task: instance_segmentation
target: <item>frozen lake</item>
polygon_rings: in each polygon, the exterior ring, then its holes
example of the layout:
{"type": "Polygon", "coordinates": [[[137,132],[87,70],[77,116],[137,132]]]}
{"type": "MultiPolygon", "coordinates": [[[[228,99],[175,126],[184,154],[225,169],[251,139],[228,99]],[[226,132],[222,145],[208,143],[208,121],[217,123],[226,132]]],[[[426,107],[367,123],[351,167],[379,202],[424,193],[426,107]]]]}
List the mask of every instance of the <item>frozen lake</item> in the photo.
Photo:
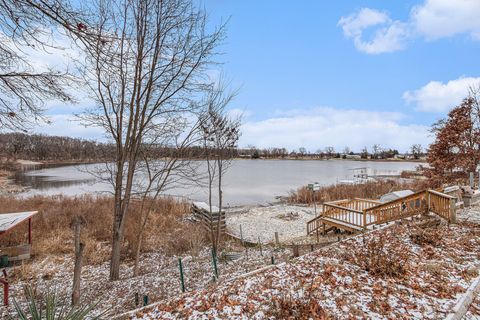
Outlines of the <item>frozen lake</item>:
{"type": "MultiPolygon", "coordinates": [[[[331,160],[234,160],[224,177],[224,201],[226,205],[247,205],[264,204],[274,201],[276,196],[284,196],[301,186],[314,182],[318,182],[322,185],[336,184],[339,180],[352,178],[352,168],[367,167],[369,175],[397,175],[404,170],[414,170],[420,163],[416,162],[331,160]]],[[[112,190],[111,185],[94,177],[89,172],[101,167],[105,164],[90,164],[86,165],[72,165],[28,170],[17,174],[16,182],[30,188],[23,194],[28,195],[41,194],[52,195],[56,194],[77,195],[87,193],[104,193],[112,190]]],[[[207,192],[205,187],[186,182],[166,191],[167,194],[184,197],[199,201],[207,201],[207,192]]]]}

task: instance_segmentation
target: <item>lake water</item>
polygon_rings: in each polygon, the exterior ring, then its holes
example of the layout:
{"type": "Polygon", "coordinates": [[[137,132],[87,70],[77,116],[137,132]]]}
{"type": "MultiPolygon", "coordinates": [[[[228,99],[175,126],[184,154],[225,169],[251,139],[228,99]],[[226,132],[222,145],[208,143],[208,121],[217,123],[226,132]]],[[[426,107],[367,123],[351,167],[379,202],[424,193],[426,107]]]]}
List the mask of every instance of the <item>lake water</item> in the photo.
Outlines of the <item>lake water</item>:
{"type": "MultiPolygon", "coordinates": [[[[322,185],[336,184],[340,180],[353,178],[353,168],[366,167],[370,175],[397,175],[404,170],[413,170],[420,164],[415,162],[391,162],[336,160],[234,160],[224,177],[224,201],[226,205],[244,205],[265,204],[275,201],[275,197],[288,195],[289,192],[309,183],[318,182],[322,185]]],[[[90,164],[86,165],[73,165],[36,169],[35,167],[17,174],[16,182],[29,188],[23,195],[30,195],[41,194],[46,195],[63,194],[72,196],[87,193],[104,193],[112,190],[111,185],[97,179],[89,173],[104,164],[90,164]]],[[[203,187],[189,183],[181,183],[176,187],[168,190],[168,194],[200,201],[207,201],[207,189],[203,187]]]]}

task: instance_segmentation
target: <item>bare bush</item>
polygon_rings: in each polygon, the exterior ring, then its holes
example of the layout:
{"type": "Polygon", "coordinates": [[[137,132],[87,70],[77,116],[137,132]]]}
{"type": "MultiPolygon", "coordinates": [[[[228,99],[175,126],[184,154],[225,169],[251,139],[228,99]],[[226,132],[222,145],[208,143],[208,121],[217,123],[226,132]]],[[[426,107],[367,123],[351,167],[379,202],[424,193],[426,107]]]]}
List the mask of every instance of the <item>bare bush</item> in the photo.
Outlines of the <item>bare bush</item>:
{"type": "Polygon", "coordinates": [[[386,277],[401,278],[405,277],[408,271],[410,257],[408,248],[406,248],[404,243],[399,240],[392,234],[388,234],[380,233],[380,234],[362,239],[364,244],[354,246],[343,255],[344,259],[359,266],[373,276],[386,277]]]}
{"type": "Polygon", "coordinates": [[[303,299],[293,297],[289,294],[282,293],[281,295],[273,297],[267,315],[275,319],[319,319],[333,319],[333,317],[329,316],[325,309],[320,306],[317,299],[310,297],[303,299]]]}

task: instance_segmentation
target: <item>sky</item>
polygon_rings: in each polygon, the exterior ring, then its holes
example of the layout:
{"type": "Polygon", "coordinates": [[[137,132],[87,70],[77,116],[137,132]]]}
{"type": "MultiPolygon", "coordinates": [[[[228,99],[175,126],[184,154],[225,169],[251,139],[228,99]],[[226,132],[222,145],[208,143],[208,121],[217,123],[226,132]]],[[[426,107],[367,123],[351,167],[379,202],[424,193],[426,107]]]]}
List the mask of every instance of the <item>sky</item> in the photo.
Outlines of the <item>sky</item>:
{"type": "MultiPolygon", "coordinates": [[[[478,57],[480,52],[480,0],[337,1],[219,0],[203,0],[202,4],[209,14],[211,26],[228,20],[227,39],[221,47],[221,68],[233,87],[240,88],[239,94],[229,107],[231,114],[242,114],[240,146],[273,147],[285,147],[291,150],[303,147],[312,152],[332,146],[341,151],[347,146],[355,152],[375,144],[405,152],[416,142],[426,148],[433,138],[429,132],[430,125],[443,117],[467,95],[469,86],[480,86],[480,65],[478,57]]],[[[79,123],[70,121],[72,114],[83,105],[67,106],[53,102],[48,104],[52,124],[37,127],[34,132],[61,135],[66,135],[100,140],[102,136],[98,129],[82,127],[79,123]]]]}

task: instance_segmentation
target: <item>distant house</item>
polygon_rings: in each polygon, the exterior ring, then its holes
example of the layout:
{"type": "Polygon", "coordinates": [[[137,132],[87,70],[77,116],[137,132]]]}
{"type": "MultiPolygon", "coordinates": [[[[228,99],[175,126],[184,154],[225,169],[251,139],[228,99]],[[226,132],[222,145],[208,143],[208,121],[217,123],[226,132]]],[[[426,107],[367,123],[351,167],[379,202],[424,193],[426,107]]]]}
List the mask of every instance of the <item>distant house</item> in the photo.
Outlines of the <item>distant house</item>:
{"type": "Polygon", "coordinates": [[[359,155],[353,154],[355,155],[347,154],[345,155],[345,159],[355,159],[353,160],[357,159],[361,159],[361,156],[359,155]]]}

